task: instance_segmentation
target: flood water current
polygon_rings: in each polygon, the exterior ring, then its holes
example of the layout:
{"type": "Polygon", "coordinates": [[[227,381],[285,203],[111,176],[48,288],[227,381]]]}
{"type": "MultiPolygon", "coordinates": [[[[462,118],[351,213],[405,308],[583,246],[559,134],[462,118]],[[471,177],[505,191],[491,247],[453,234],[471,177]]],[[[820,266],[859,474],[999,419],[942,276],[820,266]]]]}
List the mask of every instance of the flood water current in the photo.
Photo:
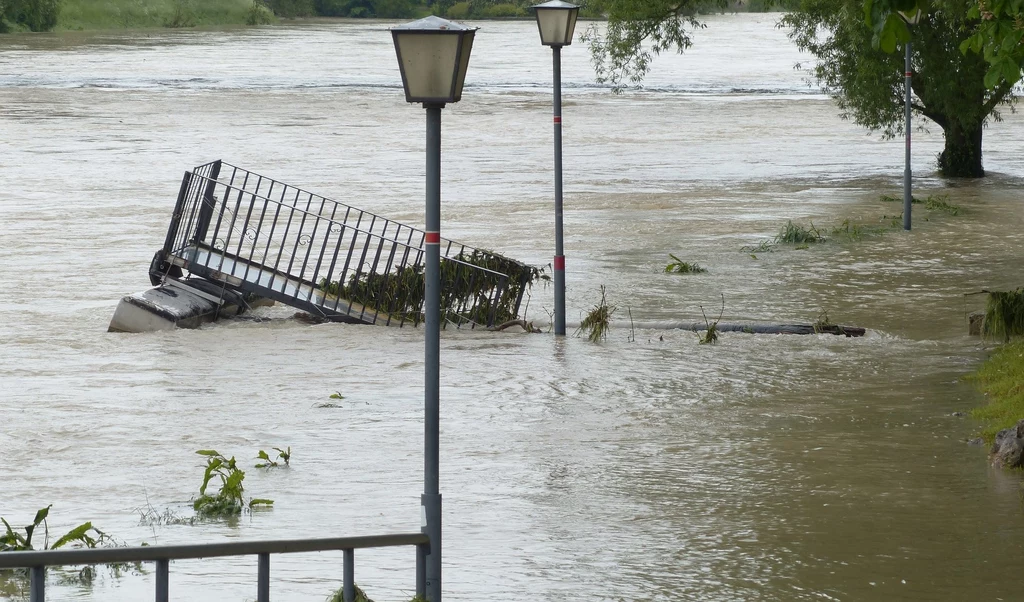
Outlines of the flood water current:
{"type": "MultiPolygon", "coordinates": [[[[934,172],[942,134],[933,124],[914,134],[915,195],[943,194],[966,210],[957,217],[915,206],[913,231],[752,254],[741,249],[772,237],[790,219],[829,229],[845,220],[877,226],[901,211],[879,194],[900,196],[904,146],[849,123],[794,64],[812,65],[776,27],[777,15],[712,16],[687,54],[659,56],[643,89],[617,95],[596,84],[583,44],[564,49],[565,219],[569,321],[578,321],[605,286],[617,320],[606,342],[506,332],[445,331],[441,342],[441,490],[444,496],[444,589],[449,600],[1019,600],[1024,527],[1019,475],[988,468],[984,449],[966,444],[980,426],[956,415],[985,401],[963,378],[986,356],[986,347],[966,334],[965,313],[980,301],[963,293],[1017,287],[1024,281],[1024,116],[1009,113],[985,132],[986,179],[974,182],[945,181],[934,172]],[[724,297],[723,321],[812,322],[820,316],[870,330],[864,338],[723,333],[717,345],[700,345],[694,332],[653,328],[659,323],[717,318],[724,297]],[[703,276],[665,274],[669,253],[709,268],[703,276]]],[[[256,310],[265,321],[226,321],[194,330],[132,335],[105,332],[118,298],[148,288],[149,259],[160,248],[184,169],[219,158],[412,225],[423,224],[424,111],[404,100],[390,35],[384,22],[314,22],[255,29],[19,35],[0,37],[0,515],[20,526],[49,503],[51,536],[87,520],[126,543],[162,544],[417,531],[422,480],[422,330],[304,323],[282,306],[256,310]],[[140,524],[140,507],[188,516],[203,473],[199,449],[213,448],[244,461],[273,446],[293,448],[290,469],[246,471],[247,492],[275,500],[274,509],[230,522],[156,526],[140,524]]],[[[553,255],[550,52],[539,44],[533,22],[481,22],[463,100],[443,111],[443,235],[543,266],[553,255]]],[[[171,597],[181,600],[255,600],[256,561],[250,557],[173,563],[171,597]]],[[[322,600],[341,584],[341,553],[274,556],[271,587],[274,600],[322,600]]],[[[408,600],[414,591],[412,550],[359,551],[356,582],[377,600],[408,600]]],[[[48,600],[151,600],[152,569],[141,575],[103,576],[92,586],[50,584],[48,600]]],[[[537,286],[529,301],[529,317],[545,323],[552,289],[537,286]]]]}

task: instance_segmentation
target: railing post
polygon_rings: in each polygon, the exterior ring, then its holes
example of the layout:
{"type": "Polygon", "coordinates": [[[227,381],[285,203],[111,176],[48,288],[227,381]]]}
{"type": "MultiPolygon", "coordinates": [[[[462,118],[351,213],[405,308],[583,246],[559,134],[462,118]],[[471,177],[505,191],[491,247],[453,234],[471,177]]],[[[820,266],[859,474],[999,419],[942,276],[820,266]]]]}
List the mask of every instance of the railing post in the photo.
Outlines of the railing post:
{"type": "Polygon", "coordinates": [[[156,575],[155,602],[169,602],[169,559],[161,559],[156,561],[156,575]]]}
{"type": "Polygon", "coordinates": [[[354,569],[354,549],[344,549],[343,588],[343,602],[354,602],[355,598],[354,569]]]}
{"type": "Polygon", "coordinates": [[[45,584],[46,566],[35,566],[30,569],[30,602],[45,602],[45,584]]]}
{"type": "Polygon", "coordinates": [[[173,250],[174,243],[177,235],[188,190],[190,185],[191,172],[186,171],[184,175],[175,206],[165,239],[163,250],[165,254],[170,254],[173,250]]]}
{"type": "Polygon", "coordinates": [[[213,163],[208,181],[201,200],[201,204],[194,238],[194,242],[200,243],[206,237],[207,233],[214,209],[215,201],[214,194],[215,188],[222,164],[219,159],[213,163]]]}
{"type": "Polygon", "coordinates": [[[270,602],[270,557],[269,553],[262,553],[258,555],[258,589],[257,602],[270,602]]]}
{"type": "Polygon", "coordinates": [[[416,549],[416,596],[422,600],[426,600],[426,568],[427,544],[417,544],[416,549]]]}

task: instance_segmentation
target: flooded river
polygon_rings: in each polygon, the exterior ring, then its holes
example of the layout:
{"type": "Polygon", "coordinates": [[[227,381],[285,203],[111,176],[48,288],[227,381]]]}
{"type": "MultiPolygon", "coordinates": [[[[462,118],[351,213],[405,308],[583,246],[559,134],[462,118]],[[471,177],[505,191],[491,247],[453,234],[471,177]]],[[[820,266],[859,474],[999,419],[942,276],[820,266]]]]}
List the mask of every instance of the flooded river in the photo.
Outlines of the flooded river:
{"type": "MultiPolygon", "coordinates": [[[[951,415],[984,402],[962,379],[986,354],[966,333],[964,293],[1022,284],[1024,117],[1010,114],[986,130],[984,181],[950,183],[934,173],[942,133],[933,125],[914,139],[915,194],[944,194],[967,211],[954,217],[916,207],[913,232],[755,254],[740,250],[773,236],[789,218],[829,228],[845,220],[878,225],[901,210],[878,195],[900,195],[904,148],[838,118],[836,107],[792,66],[812,60],[796,51],[770,15],[713,16],[686,56],[660,56],[644,90],[615,95],[595,84],[584,46],[564,50],[567,305],[571,323],[596,302],[603,283],[619,320],[605,343],[546,335],[450,331],[442,335],[442,484],[445,506],[445,592],[449,600],[1016,600],[1024,533],[1018,474],[988,469],[984,450],[964,444],[978,425],[951,415]],[[627,317],[646,323],[717,316],[724,295],[724,321],[812,322],[825,310],[833,321],[869,328],[866,338],[724,334],[716,346],[700,345],[692,331],[629,330],[627,317]],[[703,276],[664,274],[669,252],[709,268],[703,276]]],[[[405,103],[387,22],[333,22],[230,31],[153,31],[1,37],[0,49],[0,515],[20,525],[51,503],[50,534],[87,521],[130,544],[354,535],[417,530],[422,472],[422,330],[300,323],[286,306],[257,310],[268,322],[230,321],[191,331],[128,335],[104,332],[119,297],[148,288],[148,263],[162,240],[184,169],[219,158],[411,224],[422,225],[424,112],[405,103]],[[139,507],[187,514],[203,474],[198,449],[211,448],[246,460],[273,446],[293,448],[291,469],[247,472],[248,493],[276,500],[274,509],[230,524],[140,525],[139,507]],[[338,390],[340,408],[320,407],[338,390]]],[[[549,53],[530,22],[481,23],[463,101],[444,110],[442,230],[447,237],[544,265],[553,253],[549,53]]],[[[183,600],[255,599],[255,558],[176,562],[171,569],[172,597],[183,600]]],[[[340,553],[274,557],[274,600],[322,600],[341,583],[340,553]]],[[[377,601],[412,597],[413,553],[403,550],[358,553],[356,581],[377,601]]],[[[151,597],[151,572],[86,586],[54,586],[48,599],[122,601],[151,597]]],[[[546,321],[553,294],[541,286],[529,301],[530,317],[546,321]]]]}

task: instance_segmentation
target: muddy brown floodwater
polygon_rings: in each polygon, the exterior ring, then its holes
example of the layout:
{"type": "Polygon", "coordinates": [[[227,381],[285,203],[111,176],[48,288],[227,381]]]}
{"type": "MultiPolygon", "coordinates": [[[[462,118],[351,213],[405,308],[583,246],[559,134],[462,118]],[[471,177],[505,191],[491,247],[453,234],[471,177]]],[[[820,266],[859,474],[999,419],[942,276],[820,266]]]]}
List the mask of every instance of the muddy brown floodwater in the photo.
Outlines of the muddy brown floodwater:
{"type": "MultiPolygon", "coordinates": [[[[725,300],[724,320],[814,321],[823,310],[835,321],[869,328],[867,337],[722,335],[717,346],[699,346],[692,332],[627,329],[619,323],[606,343],[541,335],[444,332],[442,344],[442,492],[445,498],[445,591],[450,600],[1016,600],[1024,529],[1018,474],[988,469],[983,450],[964,445],[978,425],[950,414],[984,402],[961,378],[985,356],[985,348],[966,334],[964,292],[1015,287],[1024,282],[1024,117],[1012,114],[985,131],[987,179],[976,182],[943,181],[933,168],[942,133],[934,125],[915,136],[916,194],[946,194],[966,212],[954,217],[916,207],[914,231],[752,255],[740,249],[771,237],[789,218],[828,227],[849,219],[872,225],[900,211],[878,195],[901,193],[903,142],[881,140],[846,121],[793,64],[806,63],[767,14],[712,17],[690,53],[659,57],[644,90],[615,95],[594,84],[584,46],[564,50],[567,281],[570,322],[594,304],[603,283],[620,319],[693,321],[725,300]],[[710,269],[700,277],[664,274],[669,252],[710,269]]],[[[0,514],[19,525],[51,502],[51,533],[87,521],[131,544],[404,532],[418,526],[422,459],[422,331],[297,322],[286,307],[260,309],[264,322],[228,321],[191,331],[118,336],[104,332],[119,297],[148,287],[147,264],[162,240],[183,169],[220,158],[410,224],[422,224],[424,114],[404,102],[387,22],[333,22],[257,29],[4,36],[0,50],[0,514]],[[197,448],[213,448],[246,460],[273,446],[292,446],[292,468],[247,474],[249,492],[276,500],[274,509],[231,524],[141,526],[135,509],[148,505],[185,514],[202,478],[197,448]],[[335,390],[345,395],[338,408],[319,408],[335,390]]],[[[529,22],[481,23],[464,100],[444,111],[443,231],[446,236],[542,265],[553,255],[549,55],[529,22]]],[[[176,562],[170,572],[175,598],[199,600],[255,598],[254,558],[176,562]]],[[[274,557],[274,600],[320,600],[341,584],[340,554],[274,557]]],[[[376,600],[408,600],[414,588],[411,551],[361,552],[356,581],[376,600]]],[[[52,599],[135,601],[151,595],[153,571],[85,587],[53,585],[52,599]]],[[[531,318],[546,320],[552,290],[538,288],[529,301],[531,318]]]]}

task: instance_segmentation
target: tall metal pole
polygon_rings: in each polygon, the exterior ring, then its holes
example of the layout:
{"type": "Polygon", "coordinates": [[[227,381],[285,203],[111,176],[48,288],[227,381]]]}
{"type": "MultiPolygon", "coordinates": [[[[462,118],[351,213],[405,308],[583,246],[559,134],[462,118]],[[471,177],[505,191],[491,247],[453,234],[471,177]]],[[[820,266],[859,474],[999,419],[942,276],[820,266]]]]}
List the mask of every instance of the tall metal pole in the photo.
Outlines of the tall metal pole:
{"type": "Polygon", "coordinates": [[[426,593],[428,602],[441,602],[441,496],[439,490],[439,349],[440,327],[440,276],[439,249],[440,245],[441,133],[441,110],[444,105],[423,103],[427,116],[426,150],[425,281],[425,471],[424,493],[421,498],[422,510],[422,530],[429,538],[429,552],[426,559],[426,593]]]}
{"type": "Polygon", "coordinates": [[[911,230],[911,210],[912,202],[911,179],[911,87],[912,80],[911,59],[911,43],[908,39],[905,45],[905,135],[906,142],[905,155],[903,229],[907,231],[911,230]]]}
{"type": "Polygon", "coordinates": [[[564,336],[566,332],[565,319],[565,261],[563,243],[563,196],[562,173],[562,152],[560,52],[561,46],[552,46],[553,56],[553,73],[554,83],[553,100],[554,144],[555,198],[555,230],[556,244],[554,261],[555,311],[555,334],[564,336]]]}

